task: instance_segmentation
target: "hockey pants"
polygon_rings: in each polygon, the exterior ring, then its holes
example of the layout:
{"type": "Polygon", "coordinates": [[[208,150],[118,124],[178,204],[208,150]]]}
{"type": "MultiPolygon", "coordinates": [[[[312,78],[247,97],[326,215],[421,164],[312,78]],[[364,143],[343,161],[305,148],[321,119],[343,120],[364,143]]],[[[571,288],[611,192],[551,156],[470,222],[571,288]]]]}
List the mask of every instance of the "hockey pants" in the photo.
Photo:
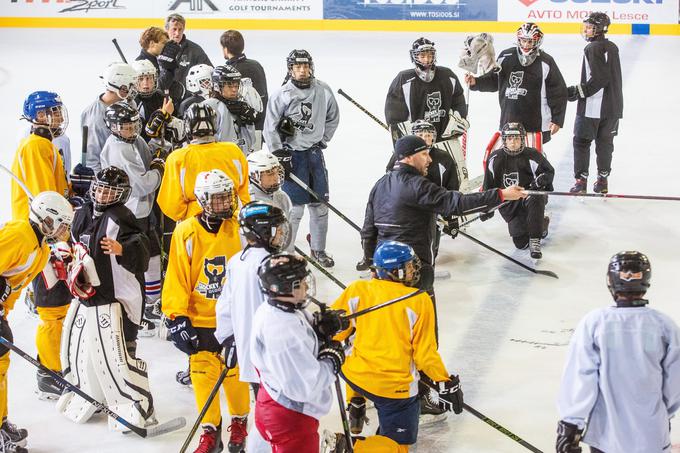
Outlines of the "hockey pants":
{"type": "MultiPolygon", "coordinates": [[[[7,374],[10,362],[10,358],[9,349],[2,345],[0,345],[0,412],[1,420],[8,416],[8,404],[7,400],[8,386],[8,381],[7,374]]],[[[12,332],[6,317],[0,317],[0,335],[11,342],[14,342],[12,332]]]]}
{"type": "Polygon", "coordinates": [[[595,139],[595,147],[597,168],[599,176],[607,177],[611,172],[612,155],[614,150],[613,140],[618,133],[618,119],[605,119],[589,118],[581,116],[577,116],[575,121],[574,128],[573,146],[574,150],[574,172],[575,178],[582,178],[587,179],[589,172],[590,151],[591,143],[595,139]]]}
{"type": "MultiPolygon", "coordinates": [[[[64,378],[95,399],[104,403],[113,411],[134,425],[142,427],[155,421],[153,399],[149,389],[147,366],[144,360],[130,357],[125,346],[125,337],[123,331],[123,306],[115,301],[107,305],[88,307],[78,301],[74,301],[69,310],[65,322],[66,327],[62,340],[61,356],[64,378]]],[[[57,410],[76,423],[85,423],[94,413],[96,408],[75,393],[66,391],[57,402],[57,410]]],[[[126,431],[126,427],[109,417],[109,427],[114,430],[126,431]]]]}
{"type": "Polygon", "coordinates": [[[519,250],[527,247],[530,238],[541,238],[543,231],[543,223],[547,196],[540,196],[532,195],[523,200],[512,201],[507,205],[500,209],[501,215],[508,224],[509,233],[512,238],[515,245],[519,250]]]}
{"type": "MultiPolygon", "coordinates": [[[[311,237],[311,249],[315,251],[326,251],[326,241],[328,229],[328,220],[329,210],[327,206],[321,203],[311,203],[306,205],[309,211],[310,223],[309,225],[311,237]]],[[[292,238],[291,243],[294,243],[300,223],[304,214],[304,209],[305,205],[293,205],[290,213],[291,233],[292,238]]]]}
{"type": "Polygon", "coordinates": [[[33,283],[35,303],[40,320],[36,332],[36,343],[39,361],[49,369],[57,372],[61,371],[60,352],[60,345],[63,322],[72,300],[72,296],[64,281],[58,281],[50,290],[46,288],[42,275],[38,274],[33,283]]]}

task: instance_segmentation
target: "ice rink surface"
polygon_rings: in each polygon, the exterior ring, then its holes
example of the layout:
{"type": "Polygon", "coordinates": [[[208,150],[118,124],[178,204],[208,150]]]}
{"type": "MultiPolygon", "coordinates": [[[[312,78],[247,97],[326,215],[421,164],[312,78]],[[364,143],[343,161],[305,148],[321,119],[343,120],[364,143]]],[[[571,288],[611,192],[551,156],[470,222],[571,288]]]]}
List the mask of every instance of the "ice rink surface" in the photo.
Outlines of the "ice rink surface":
{"type": "MultiPolygon", "coordinates": [[[[466,403],[545,452],[553,451],[558,416],[555,403],[568,340],[578,321],[590,310],[612,303],[604,281],[608,257],[623,249],[637,249],[649,255],[653,270],[650,305],[680,321],[679,204],[674,202],[584,199],[551,197],[547,208],[551,216],[550,232],[539,267],[559,273],[559,280],[532,274],[463,238],[442,240],[437,268],[450,271],[451,279],[436,282],[441,353],[451,373],[460,373],[466,403]]],[[[680,196],[677,173],[680,163],[677,141],[680,98],[678,87],[680,37],[611,35],[620,50],[624,82],[624,115],[616,141],[609,192],[680,196]]],[[[19,131],[26,126],[19,119],[24,96],[37,89],[59,92],[71,115],[69,128],[75,165],[80,151],[79,113],[103,91],[98,75],[108,63],[119,60],[110,39],[116,36],[130,61],[140,52],[137,40],[141,30],[62,30],[0,29],[0,164],[11,165],[19,131]]],[[[341,88],[381,119],[387,88],[398,71],[410,67],[408,48],[421,33],[246,31],[246,55],[261,62],[267,74],[270,93],[285,76],[285,57],[292,48],[305,48],[313,54],[317,76],[336,90],[341,88]]],[[[96,417],[85,425],[75,425],[56,412],[53,403],[36,400],[35,368],[13,353],[9,376],[9,418],[20,426],[28,428],[30,452],[177,452],[189,428],[151,440],[109,432],[104,417],[96,417]]],[[[332,204],[361,225],[368,192],[383,172],[392,145],[387,133],[339,95],[341,123],[325,154],[330,176],[332,204]]],[[[151,388],[160,422],[182,414],[191,426],[197,413],[192,392],[175,382],[175,373],[186,366],[186,358],[167,341],[141,338],[138,354],[149,363],[151,388]]],[[[465,412],[442,423],[422,428],[414,452],[524,452],[524,447],[465,412]]],[[[470,94],[468,166],[471,176],[480,175],[483,150],[497,126],[499,110],[496,92],[470,94]]],[[[359,277],[353,267],[362,254],[358,234],[331,212],[328,250],[336,259],[334,275],[345,283],[359,277]]],[[[576,104],[569,103],[565,126],[544,149],[557,171],[555,189],[567,191],[572,183],[572,130],[576,104]]],[[[542,48],[554,57],[568,85],[578,83],[584,42],[579,35],[547,35],[542,48]]],[[[533,265],[526,251],[515,251],[503,221],[497,216],[490,221],[471,225],[467,232],[523,262],[533,265]]],[[[462,78],[457,64],[464,33],[426,33],[437,44],[439,65],[451,67],[462,78]]],[[[35,355],[34,337],[37,320],[28,317],[21,301],[10,316],[16,344],[35,355]]],[[[192,31],[190,21],[187,36],[202,45],[215,65],[223,62],[219,41],[220,31],[192,31]]],[[[320,273],[317,277],[318,298],[331,303],[341,290],[320,273]]],[[[10,218],[9,179],[0,175],[2,222],[10,218]]],[[[322,421],[322,427],[341,431],[337,406],[322,421]]],[[[512,45],[513,35],[496,34],[496,52],[512,45]]],[[[375,413],[371,411],[366,435],[377,427],[375,413]]],[[[307,250],[302,226],[297,244],[307,250]]],[[[680,425],[671,435],[675,443],[680,443],[680,425]]],[[[591,173],[596,173],[592,156],[591,173]]]]}

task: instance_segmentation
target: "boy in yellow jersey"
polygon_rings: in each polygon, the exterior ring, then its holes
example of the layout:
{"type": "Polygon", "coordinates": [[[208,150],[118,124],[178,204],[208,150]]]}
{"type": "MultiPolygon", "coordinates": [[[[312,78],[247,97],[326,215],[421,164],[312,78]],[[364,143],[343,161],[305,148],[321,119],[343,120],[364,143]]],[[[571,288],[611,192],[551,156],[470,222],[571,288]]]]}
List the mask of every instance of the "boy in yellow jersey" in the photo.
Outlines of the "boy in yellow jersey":
{"type": "Polygon", "coordinates": [[[194,216],[202,211],[194,194],[194,183],[199,173],[213,169],[218,169],[225,173],[234,183],[239,200],[244,205],[250,201],[247,162],[244,154],[234,143],[216,142],[215,113],[212,107],[200,103],[191,105],[185,114],[185,119],[188,124],[189,145],[174,151],[168,156],[165,166],[165,172],[157,198],[157,202],[164,214],[176,222],[194,216]]]}
{"type": "MultiPolygon", "coordinates": [[[[28,95],[23,106],[23,118],[32,124],[30,135],[21,141],[12,164],[12,171],[34,196],[44,191],[54,191],[65,197],[69,197],[69,188],[62,157],[51,140],[64,134],[68,123],[67,111],[60,98],[56,93],[45,91],[37,91],[28,95]]],[[[63,322],[71,300],[71,295],[64,281],[59,281],[48,290],[42,278],[36,278],[32,286],[34,303],[40,320],[36,333],[36,343],[40,362],[48,368],[58,373],[61,371],[60,354],[60,340],[63,322]]],[[[17,181],[12,181],[11,193],[12,197],[12,219],[29,219],[29,198],[17,181]]],[[[37,370],[38,394],[41,399],[56,399],[61,393],[61,389],[48,374],[37,370]]],[[[60,261],[60,257],[54,256],[52,260],[60,261]]],[[[27,294],[29,303],[32,298],[27,294]]]]}
{"type": "MultiPolygon", "coordinates": [[[[214,336],[216,325],[215,305],[225,283],[227,260],[241,250],[242,246],[238,231],[239,225],[235,217],[237,202],[233,183],[222,170],[213,169],[198,174],[194,187],[194,193],[202,211],[178,224],[173,234],[168,267],[162,293],[162,308],[171,338],[176,347],[190,356],[191,376],[198,410],[203,407],[224,365],[219,356],[222,347],[214,336]]],[[[229,452],[240,452],[244,449],[249,405],[249,385],[238,380],[238,368],[234,368],[227,376],[224,387],[231,415],[229,452]]],[[[203,432],[196,453],[212,453],[222,451],[220,405],[217,397],[212,403],[202,420],[203,432]]]]}
{"type": "MultiPolygon", "coordinates": [[[[22,290],[41,272],[47,263],[51,252],[45,240],[66,237],[73,218],[73,208],[61,194],[49,191],[38,194],[30,204],[30,211],[25,219],[15,219],[0,226],[0,263],[0,335],[13,342],[12,332],[7,320],[8,313],[13,307],[22,290]]],[[[8,409],[7,404],[7,374],[10,358],[8,349],[0,345],[0,414],[2,421],[0,428],[0,452],[21,453],[28,451],[24,448],[28,433],[26,429],[19,429],[7,420],[8,409]]]]}
{"type": "MultiPolygon", "coordinates": [[[[420,370],[432,381],[430,385],[437,388],[441,405],[458,413],[462,412],[463,397],[458,376],[449,374],[437,350],[435,335],[433,303],[425,292],[379,310],[353,319],[350,328],[336,335],[335,340],[343,341],[351,335],[352,348],[342,368],[342,374],[345,380],[354,391],[373,401],[378,413],[380,433],[400,444],[400,451],[408,452],[408,445],[416,444],[420,411],[419,390],[420,370]]],[[[369,281],[359,280],[349,285],[331,308],[352,313],[417,291],[420,263],[411,246],[395,241],[386,241],[379,245],[374,254],[375,277],[369,281]]]]}

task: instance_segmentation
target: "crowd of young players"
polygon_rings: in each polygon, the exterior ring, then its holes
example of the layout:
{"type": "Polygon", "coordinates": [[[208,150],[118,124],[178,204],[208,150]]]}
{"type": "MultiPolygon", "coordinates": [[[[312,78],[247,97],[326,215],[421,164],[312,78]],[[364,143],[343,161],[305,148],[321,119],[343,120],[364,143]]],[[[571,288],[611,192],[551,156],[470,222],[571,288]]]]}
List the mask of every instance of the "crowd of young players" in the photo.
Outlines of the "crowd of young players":
{"type": "MultiPolygon", "coordinates": [[[[602,13],[592,13],[584,23],[585,51],[581,84],[567,88],[553,59],[540,49],[543,35],[536,24],[525,24],[517,31],[517,46],[501,52],[494,68],[482,74],[465,74],[470,89],[499,92],[501,115],[499,139],[486,156],[483,193],[464,195],[457,191],[468,177],[460,139],[469,126],[462,86],[452,70],[437,65],[434,43],[422,37],[413,43],[411,56],[415,69],[400,72],[389,88],[385,114],[396,144],[387,175],[375,184],[368,203],[362,237],[365,257],[356,267],[373,269],[372,280],[352,283],[332,306],[311,314],[305,308],[313,296],[314,281],[304,259],[290,253],[306,204],[310,210],[311,256],[318,266],[333,267],[333,258],[326,253],[328,178],[323,153],[339,124],[338,107],[330,87],[314,77],[314,63],[308,51],[294,49],[287,58],[288,75],[282,86],[268,96],[261,66],[244,56],[242,35],[230,29],[221,39],[227,64],[213,68],[201,48],[185,38],[182,16],[169,16],[165,31],[152,26],[141,37],[142,52],[134,64],[113,63],[104,71],[105,92],[80,116],[87,133],[87,158],[68,176],[70,150],[54,146],[69,121],[58,95],[41,91],[28,95],[22,112],[33,127],[18,148],[13,166],[12,220],[0,229],[0,242],[12,248],[1,268],[0,291],[4,311],[0,333],[12,340],[6,316],[23,288],[33,281],[32,299],[41,322],[36,337],[40,363],[140,427],[157,423],[144,360],[136,356],[137,334],[158,329],[189,357],[189,375],[200,411],[225,366],[229,369],[223,384],[230,413],[228,451],[250,451],[319,451],[318,419],[330,410],[333,383],[340,373],[347,384],[348,409],[353,434],[362,432],[366,398],[373,402],[378,412],[380,435],[354,441],[358,451],[405,451],[416,442],[421,411],[439,414],[464,409],[459,376],[448,373],[438,354],[433,279],[437,237],[436,214],[445,218],[444,232],[455,235],[458,217],[499,207],[515,245],[539,259],[549,220],[544,216],[545,196],[528,196],[519,186],[551,191],[554,172],[541,149],[563,125],[567,99],[579,101],[574,141],[576,183],[571,191],[584,192],[590,142],[595,139],[599,174],[593,190],[606,193],[614,137],[622,111],[621,78],[617,47],[604,37],[610,20],[602,13]],[[350,321],[347,315],[405,295],[405,301],[350,321]],[[255,428],[247,432],[251,387],[255,398],[255,428]]],[[[630,253],[613,257],[608,280],[618,308],[629,308],[631,329],[638,332],[649,323],[664,324],[654,339],[663,360],[662,375],[678,365],[675,356],[663,353],[678,342],[677,326],[644,306],[651,271],[645,255],[630,253]]],[[[602,403],[595,383],[586,408],[570,388],[580,378],[575,374],[563,386],[557,448],[561,452],[576,451],[592,409],[603,415],[622,397],[619,385],[611,384],[602,403]]],[[[80,424],[92,416],[96,408],[40,369],[37,383],[42,396],[58,399],[57,410],[80,424]]],[[[6,376],[10,356],[3,346],[0,439],[6,451],[24,452],[28,433],[7,421],[6,376]]],[[[214,399],[202,420],[203,432],[195,452],[217,452],[223,449],[220,403],[214,399]]],[[[596,451],[619,451],[619,430],[603,423],[585,438],[596,451]]],[[[678,409],[677,379],[669,378],[660,392],[651,380],[647,387],[665,401],[657,422],[678,409]]],[[[668,431],[646,435],[641,450],[667,444],[668,431]]],[[[616,353],[593,361],[591,367],[620,366],[616,353]]],[[[324,441],[338,452],[349,440],[339,434],[324,441]]],[[[591,321],[604,325],[617,314],[591,321]]],[[[112,429],[126,429],[111,418],[112,429]]]]}

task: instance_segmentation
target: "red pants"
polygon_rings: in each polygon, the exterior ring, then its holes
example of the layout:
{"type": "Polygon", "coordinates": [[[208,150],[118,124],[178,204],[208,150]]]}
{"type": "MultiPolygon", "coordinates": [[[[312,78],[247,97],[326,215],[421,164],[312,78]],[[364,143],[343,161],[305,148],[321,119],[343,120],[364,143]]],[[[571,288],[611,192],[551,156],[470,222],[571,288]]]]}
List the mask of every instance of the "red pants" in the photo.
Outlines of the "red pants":
{"type": "Polygon", "coordinates": [[[273,453],[319,453],[319,437],[318,433],[319,421],[313,417],[287,409],[272,399],[263,385],[260,385],[256,403],[255,418],[255,424],[262,437],[271,444],[273,453]]]}

